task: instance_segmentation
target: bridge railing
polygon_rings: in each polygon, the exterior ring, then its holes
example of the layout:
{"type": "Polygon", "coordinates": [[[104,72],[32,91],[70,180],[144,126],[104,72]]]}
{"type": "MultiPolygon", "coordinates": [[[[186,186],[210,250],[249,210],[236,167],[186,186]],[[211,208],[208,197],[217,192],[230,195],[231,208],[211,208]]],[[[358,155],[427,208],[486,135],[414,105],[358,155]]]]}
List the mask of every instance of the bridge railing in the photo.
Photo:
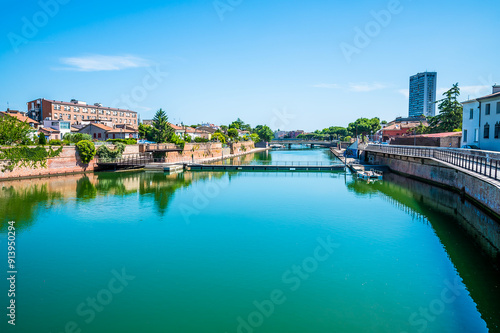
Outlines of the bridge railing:
{"type": "Polygon", "coordinates": [[[224,161],[218,161],[207,164],[216,165],[226,165],[231,166],[229,165],[240,166],[256,165],[275,166],[326,166],[337,165],[342,164],[336,161],[231,161],[228,160],[224,161]]]}
{"type": "Polygon", "coordinates": [[[433,158],[485,176],[496,180],[500,180],[500,154],[495,152],[481,151],[465,149],[433,147],[405,146],[385,145],[370,145],[364,150],[369,151],[377,151],[392,154],[418,157],[433,158]]]}

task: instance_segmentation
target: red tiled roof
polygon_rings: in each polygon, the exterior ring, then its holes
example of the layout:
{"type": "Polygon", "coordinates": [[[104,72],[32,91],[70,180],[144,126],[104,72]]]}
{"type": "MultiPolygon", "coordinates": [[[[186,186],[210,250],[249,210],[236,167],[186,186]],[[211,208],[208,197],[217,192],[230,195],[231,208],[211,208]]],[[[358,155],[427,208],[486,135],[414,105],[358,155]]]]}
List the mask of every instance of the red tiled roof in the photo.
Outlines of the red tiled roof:
{"type": "Polygon", "coordinates": [[[137,133],[138,131],[131,130],[127,129],[114,129],[106,131],[108,133],[137,133]]]}
{"type": "Polygon", "coordinates": [[[32,123],[35,124],[39,124],[36,121],[26,116],[22,115],[19,111],[15,112],[2,112],[4,111],[0,112],[2,115],[6,115],[11,116],[17,119],[22,122],[32,123]]]}
{"type": "Polygon", "coordinates": [[[60,131],[54,129],[49,127],[44,127],[46,128],[39,128],[39,131],[41,131],[49,133],[60,133],[60,131]]]}
{"type": "Polygon", "coordinates": [[[97,127],[103,130],[108,131],[113,130],[113,128],[107,126],[102,124],[96,123],[92,123],[90,124],[89,125],[89,126],[93,126],[92,125],[97,127]]]}

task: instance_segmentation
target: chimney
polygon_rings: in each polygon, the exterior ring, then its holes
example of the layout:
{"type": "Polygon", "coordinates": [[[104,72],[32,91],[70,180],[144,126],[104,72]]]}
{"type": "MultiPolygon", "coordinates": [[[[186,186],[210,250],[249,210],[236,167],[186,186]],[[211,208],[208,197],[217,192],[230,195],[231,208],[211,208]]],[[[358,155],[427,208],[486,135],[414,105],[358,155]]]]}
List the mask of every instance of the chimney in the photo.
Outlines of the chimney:
{"type": "Polygon", "coordinates": [[[493,87],[493,89],[492,93],[494,94],[500,92],[500,85],[495,84],[493,87]]]}

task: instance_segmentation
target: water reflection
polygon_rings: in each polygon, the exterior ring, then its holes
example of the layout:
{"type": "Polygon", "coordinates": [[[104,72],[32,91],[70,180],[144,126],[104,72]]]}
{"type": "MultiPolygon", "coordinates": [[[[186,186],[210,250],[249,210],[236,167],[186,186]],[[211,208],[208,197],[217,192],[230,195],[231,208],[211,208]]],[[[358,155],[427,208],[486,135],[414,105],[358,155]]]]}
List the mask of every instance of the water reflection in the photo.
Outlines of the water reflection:
{"type": "Polygon", "coordinates": [[[500,298],[500,276],[498,270],[500,262],[500,226],[499,222],[469,201],[462,198],[459,194],[415,180],[393,174],[386,173],[383,182],[368,183],[364,181],[353,179],[347,183],[348,189],[359,196],[378,196],[382,193],[382,197],[420,222],[430,224],[445,248],[450,259],[456,268],[467,287],[490,331],[497,331],[500,327],[500,306],[498,302],[500,298]]]}

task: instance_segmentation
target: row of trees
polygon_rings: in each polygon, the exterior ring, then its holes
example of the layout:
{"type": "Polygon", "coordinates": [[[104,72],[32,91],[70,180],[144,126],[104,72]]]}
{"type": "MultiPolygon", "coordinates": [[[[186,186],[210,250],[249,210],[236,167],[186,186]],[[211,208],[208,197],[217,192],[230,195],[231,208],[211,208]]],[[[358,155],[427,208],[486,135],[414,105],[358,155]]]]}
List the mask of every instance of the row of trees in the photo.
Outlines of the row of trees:
{"type": "MultiPolygon", "coordinates": [[[[444,98],[437,101],[439,113],[433,117],[427,117],[428,127],[422,121],[419,126],[407,134],[415,134],[437,133],[459,131],[462,129],[463,105],[457,100],[460,95],[460,89],[457,82],[447,91],[443,94],[444,98]]],[[[324,140],[331,140],[335,139],[342,140],[347,138],[361,136],[363,140],[368,135],[374,134],[381,129],[381,125],[386,124],[386,121],[382,121],[377,117],[372,118],[359,118],[348,124],[347,128],[337,126],[333,126],[305,134],[299,135],[298,138],[324,140]]]]}
{"type": "MultiPolygon", "coordinates": [[[[242,140],[251,140],[255,142],[266,141],[270,141],[273,139],[274,135],[273,131],[266,125],[259,125],[252,129],[251,124],[247,124],[239,118],[227,126],[226,125],[222,125],[220,130],[217,130],[212,136],[212,141],[216,141],[224,143],[231,142],[236,142],[242,140]],[[239,131],[248,131],[250,135],[242,137],[239,136],[239,131]]],[[[182,138],[176,135],[174,130],[168,121],[168,117],[165,111],[160,108],[156,113],[152,122],[152,126],[140,124],[138,129],[140,138],[160,143],[164,143],[169,142],[178,144],[182,144],[186,142],[191,142],[191,137],[186,135],[182,138]]],[[[199,125],[190,125],[194,128],[199,127],[199,125]]],[[[203,139],[198,140],[203,142],[203,139]]]]}
{"type": "Polygon", "coordinates": [[[358,118],[355,122],[349,123],[347,128],[339,126],[333,126],[326,128],[322,130],[317,130],[312,133],[302,134],[297,137],[299,138],[309,139],[324,140],[344,140],[351,137],[356,137],[360,134],[363,138],[367,135],[372,134],[376,132],[381,128],[381,124],[386,123],[385,121],[380,122],[379,118],[376,117],[371,119],[365,118],[358,118]]]}

